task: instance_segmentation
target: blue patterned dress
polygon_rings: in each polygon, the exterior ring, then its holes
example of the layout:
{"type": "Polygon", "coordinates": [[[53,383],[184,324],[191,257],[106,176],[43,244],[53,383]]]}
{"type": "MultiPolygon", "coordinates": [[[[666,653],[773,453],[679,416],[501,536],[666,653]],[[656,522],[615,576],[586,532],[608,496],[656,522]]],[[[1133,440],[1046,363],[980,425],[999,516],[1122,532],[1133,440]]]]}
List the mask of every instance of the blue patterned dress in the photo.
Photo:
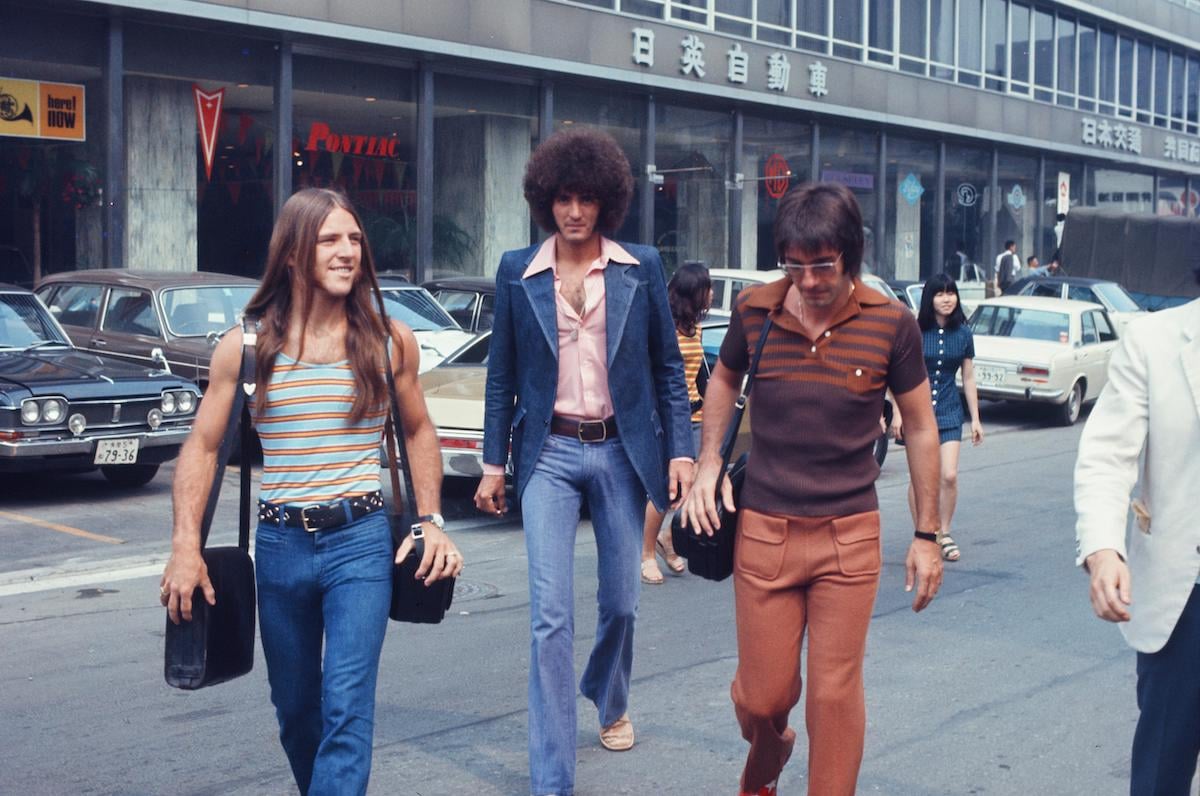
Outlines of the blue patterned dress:
{"type": "Polygon", "coordinates": [[[940,442],[961,441],[964,413],[960,393],[954,378],[965,359],[974,359],[973,335],[965,324],[952,329],[935,326],[921,334],[924,356],[932,393],[932,401],[939,432],[940,442]]]}

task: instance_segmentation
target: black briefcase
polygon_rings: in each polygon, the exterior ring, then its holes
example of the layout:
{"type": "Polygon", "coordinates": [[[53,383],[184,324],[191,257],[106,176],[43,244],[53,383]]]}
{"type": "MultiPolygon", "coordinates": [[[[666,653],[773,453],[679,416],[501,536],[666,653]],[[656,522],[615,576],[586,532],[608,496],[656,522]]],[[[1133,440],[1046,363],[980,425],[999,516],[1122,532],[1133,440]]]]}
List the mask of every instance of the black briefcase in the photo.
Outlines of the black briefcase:
{"type": "MultiPolygon", "coordinates": [[[[424,554],[423,537],[415,537],[413,548],[401,563],[393,566],[393,584],[389,614],[392,620],[414,623],[435,624],[440,623],[451,606],[455,583],[455,578],[443,578],[429,585],[414,577],[424,554]]],[[[393,536],[396,549],[403,537],[398,534],[407,529],[393,525],[393,536]]]]}
{"type": "Polygon", "coordinates": [[[180,689],[193,690],[221,683],[248,673],[253,669],[256,613],[255,577],[253,563],[248,553],[239,546],[205,548],[202,552],[217,599],[216,605],[209,605],[198,587],[192,597],[192,620],[174,624],[168,616],[166,623],[165,666],[164,673],[167,684],[180,689]]]}
{"type": "MultiPolygon", "coordinates": [[[[682,526],[682,512],[676,512],[672,522],[672,541],[675,552],[687,559],[689,572],[714,582],[723,580],[732,575],[738,511],[726,511],[718,486],[717,499],[717,511],[720,516],[720,524],[711,537],[702,530],[698,535],[693,528],[682,526]]],[[[740,506],[741,487],[744,482],[747,454],[742,454],[728,471],[733,490],[735,506],[740,506]]]]}

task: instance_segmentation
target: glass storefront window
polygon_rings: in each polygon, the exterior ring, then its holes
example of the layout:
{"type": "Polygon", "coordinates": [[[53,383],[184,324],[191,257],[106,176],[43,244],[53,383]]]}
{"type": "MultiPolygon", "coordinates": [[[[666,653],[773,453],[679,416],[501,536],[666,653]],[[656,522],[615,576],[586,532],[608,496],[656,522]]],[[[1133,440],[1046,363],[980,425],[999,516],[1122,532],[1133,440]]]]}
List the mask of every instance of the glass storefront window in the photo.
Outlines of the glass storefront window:
{"type": "Polygon", "coordinates": [[[1058,200],[1060,190],[1065,189],[1067,205],[1063,213],[1069,213],[1070,209],[1080,205],[1083,174],[1083,166],[1079,161],[1053,160],[1047,159],[1045,163],[1045,182],[1042,189],[1043,215],[1043,225],[1038,238],[1040,246],[1039,251],[1035,252],[1045,263],[1059,247],[1061,241],[1062,223],[1058,218],[1059,211],[1058,200]]]}
{"type": "Polygon", "coordinates": [[[528,246],[532,238],[531,223],[527,205],[521,197],[523,175],[537,135],[536,92],[532,86],[453,75],[435,76],[434,140],[434,251],[433,276],[494,274],[503,251],[528,246]]]}
{"type": "Polygon", "coordinates": [[[820,129],[819,144],[820,180],[843,183],[852,190],[859,203],[863,215],[865,240],[863,258],[863,271],[872,272],[876,270],[878,257],[875,247],[875,212],[878,198],[876,179],[878,168],[878,133],[871,130],[844,128],[822,125],[820,129]]]}
{"type": "MultiPolygon", "coordinates": [[[[918,281],[931,273],[946,270],[933,262],[936,208],[937,146],[932,142],[889,135],[887,139],[886,190],[886,229],[882,248],[877,259],[877,273],[885,278],[918,281]]],[[[956,267],[958,258],[953,248],[947,251],[947,257],[954,257],[956,267]]],[[[975,252],[965,251],[972,262],[976,256],[975,252]]],[[[957,270],[951,274],[958,278],[957,270]]]]}
{"type": "Polygon", "coordinates": [[[346,193],[360,214],[377,269],[415,279],[416,227],[416,134],[415,73],[410,70],[357,61],[344,61],[298,55],[294,59],[294,131],[292,144],[293,188],[332,187],[346,193]]]}
{"type": "Polygon", "coordinates": [[[1159,215],[1167,215],[1182,216],[1188,214],[1190,201],[1187,196],[1187,180],[1185,176],[1177,174],[1159,174],[1158,191],[1155,212],[1159,215]]]}
{"type": "Polygon", "coordinates": [[[992,266],[997,252],[986,251],[987,242],[985,218],[991,207],[990,191],[991,151],[947,144],[945,166],[944,251],[948,257],[960,244],[965,247],[964,251],[977,258],[977,262],[983,266],[987,277],[993,276],[992,266]]]}
{"type": "Polygon", "coordinates": [[[773,242],[773,228],[780,199],[792,187],[810,179],[811,157],[811,128],[808,124],[746,115],[743,121],[743,166],[745,179],[742,186],[741,261],[737,265],[744,269],[771,270],[778,264],[773,242]]]}
{"type": "MultiPolygon", "coordinates": [[[[567,130],[582,125],[599,129],[614,137],[629,161],[636,185],[645,179],[645,165],[641,156],[646,104],[645,98],[629,95],[623,95],[609,89],[601,91],[594,87],[572,86],[556,86],[554,97],[554,124],[557,131],[567,130]]],[[[639,241],[639,224],[641,192],[635,188],[633,197],[623,225],[615,234],[616,239],[624,241],[639,241]]]]}
{"type": "Polygon", "coordinates": [[[1002,243],[1008,239],[1015,240],[1023,262],[1028,256],[1037,254],[1037,198],[1040,190],[1037,185],[1038,163],[1037,158],[1000,152],[998,166],[998,180],[999,192],[996,203],[996,240],[1002,243]]]}
{"type": "Polygon", "coordinates": [[[731,122],[728,113],[662,104],[656,106],[655,164],[664,181],[655,188],[654,241],[670,274],[686,261],[701,261],[710,267],[725,267],[727,257],[728,201],[726,183],[730,150],[731,122]]]}
{"type": "Polygon", "coordinates": [[[1155,213],[1153,193],[1153,175],[1112,169],[1100,169],[1089,166],[1087,180],[1087,195],[1085,204],[1094,207],[1133,213],[1155,213]]]}

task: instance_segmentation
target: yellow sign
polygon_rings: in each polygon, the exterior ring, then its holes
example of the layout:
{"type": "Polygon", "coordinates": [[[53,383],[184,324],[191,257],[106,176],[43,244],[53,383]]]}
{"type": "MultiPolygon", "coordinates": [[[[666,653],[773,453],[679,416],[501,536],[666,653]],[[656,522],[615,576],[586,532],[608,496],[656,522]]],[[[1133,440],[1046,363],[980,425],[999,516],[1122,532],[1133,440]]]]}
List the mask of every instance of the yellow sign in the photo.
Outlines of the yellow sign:
{"type": "Polygon", "coordinates": [[[85,90],[83,85],[23,80],[0,77],[0,135],[31,138],[48,138],[76,141],[85,141],[85,90]]]}

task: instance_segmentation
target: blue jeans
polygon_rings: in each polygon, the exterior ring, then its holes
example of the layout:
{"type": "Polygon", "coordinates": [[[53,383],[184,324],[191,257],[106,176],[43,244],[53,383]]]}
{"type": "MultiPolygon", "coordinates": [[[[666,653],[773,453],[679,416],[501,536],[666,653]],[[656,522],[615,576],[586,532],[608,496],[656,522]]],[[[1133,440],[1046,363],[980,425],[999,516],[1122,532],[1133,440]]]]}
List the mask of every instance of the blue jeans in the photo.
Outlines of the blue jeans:
{"type": "Polygon", "coordinates": [[[1137,653],[1137,701],[1140,713],[1136,727],[1132,750],[1130,795],[1135,796],[1187,796],[1200,754],[1200,674],[1196,669],[1196,662],[1200,657],[1200,584],[1194,588],[1165,646],[1158,653],[1137,653]]]}
{"type": "Polygon", "coordinates": [[[371,765],[376,680],[391,595],[392,545],[386,513],[377,510],[343,527],[309,534],[302,529],[259,523],[256,533],[256,563],[261,636],[270,686],[280,728],[280,738],[301,794],[365,794],[371,765]]]}
{"type": "Polygon", "coordinates": [[[582,499],[587,498],[597,545],[598,621],[595,642],[579,688],[598,707],[601,727],[620,719],[627,706],[632,664],[634,623],[640,586],[639,565],[646,493],[619,439],[592,444],[553,434],[548,437],[521,500],[529,568],[531,619],[531,662],[529,680],[529,744],[532,794],[572,794],[574,786],[576,731],[573,646],[574,616],[573,563],[575,541],[582,499]]]}

